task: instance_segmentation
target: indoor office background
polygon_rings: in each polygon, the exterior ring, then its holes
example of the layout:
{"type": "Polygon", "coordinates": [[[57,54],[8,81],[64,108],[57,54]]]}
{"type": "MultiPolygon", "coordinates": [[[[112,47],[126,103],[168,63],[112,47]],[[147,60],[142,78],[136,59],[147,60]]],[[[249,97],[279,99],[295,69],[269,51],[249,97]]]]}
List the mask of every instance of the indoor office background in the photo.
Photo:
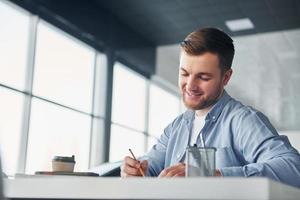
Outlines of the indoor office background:
{"type": "Polygon", "coordinates": [[[76,170],[83,171],[104,161],[102,153],[104,148],[109,147],[109,161],[119,161],[129,153],[127,148],[132,148],[137,156],[142,155],[153,145],[166,124],[173,118],[180,113],[181,107],[179,95],[175,92],[165,88],[134,71],[117,61],[115,62],[113,72],[113,83],[110,132],[109,146],[103,140],[105,114],[106,78],[107,71],[106,67],[107,59],[105,54],[91,47],[25,10],[7,1],[0,1],[0,8],[1,39],[0,83],[1,112],[0,117],[2,122],[0,127],[1,149],[4,172],[10,175],[19,172],[33,173],[38,170],[51,170],[51,160],[54,155],[76,156],[76,170]]]}
{"type": "MultiPolygon", "coordinates": [[[[181,103],[177,85],[179,58],[179,42],[175,43],[166,38],[164,43],[153,44],[136,37],[131,28],[123,28],[124,23],[114,35],[102,36],[108,41],[102,43],[91,32],[98,32],[97,28],[83,24],[87,12],[83,9],[79,15],[75,10],[72,18],[64,18],[53,12],[57,8],[50,2],[48,11],[43,3],[35,7],[31,1],[14,1],[0,0],[0,129],[0,148],[4,173],[11,175],[18,173],[32,173],[36,171],[51,170],[51,160],[54,155],[75,155],[76,163],[75,171],[86,171],[103,163],[119,161],[125,156],[129,155],[128,148],[132,148],[137,156],[143,155],[156,142],[166,125],[186,109],[181,103]],[[76,26],[70,22],[78,16],[83,23],[76,26]]],[[[299,91],[300,79],[300,29],[294,27],[283,30],[269,30],[261,33],[254,30],[251,34],[232,34],[236,49],[236,53],[233,65],[234,74],[227,88],[230,95],[264,112],[280,133],[300,133],[300,95],[299,91]]],[[[79,5],[78,1],[60,1],[63,6],[55,11],[63,13],[68,4],[79,5]]],[[[111,4],[105,5],[104,1],[96,1],[108,10],[113,7],[117,10],[122,8],[122,3],[115,7],[111,4]]],[[[159,32],[153,33],[145,28],[154,37],[158,37],[159,32]]],[[[123,14],[114,13],[113,19],[117,16],[121,18],[123,14]]],[[[152,1],[167,4],[171,1],[152,1]]],[[[118,26],[118,20],[111,20],[118,26]]],[[[139,1],[126,1],[134,4],[139,1]]],[[[207,19],[209,23],[213,23],[212,19],[207,19]]],[[[128,10],[134,13],[136,9],[128,10]]],[[[184,39],[185,32],[180,37],[184,39]]],[[[90,15],[97,15],[91,11],[90,15]]],[[[179,4],[184,1],[175,1],[179,4]]],[[[299,3],[294,3],[300,8],[299,3]]],[[[71,16],[73,10],[69,10],[71,16]]]]}

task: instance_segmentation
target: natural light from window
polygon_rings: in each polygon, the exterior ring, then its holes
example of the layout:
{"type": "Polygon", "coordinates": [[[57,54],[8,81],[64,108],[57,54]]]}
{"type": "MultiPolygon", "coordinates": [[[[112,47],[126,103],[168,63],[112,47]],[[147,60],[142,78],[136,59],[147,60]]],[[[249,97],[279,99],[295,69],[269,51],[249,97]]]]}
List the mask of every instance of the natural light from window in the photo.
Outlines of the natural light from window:
{"type": "Polygon", "coordinates": [[[0,119],[1,123],[0,126],[0,152],[2,160],[3,169],[6,174],[11,175],[15,174],[17,171],[19,155],[20,147],[21,131],[23,108],[24,95],[4,88],[0,87],[0,97],[1,101],[0,106],[0,119]]]}
{"type": "Polygon", "coordinates": [[[93,50],[74,38],[48,24],[45,22],[41,21],[38,26],[35,68],[33,94],[43,97],[67,106],[87,112],[91,112],[93,75],[94,64],[95,60],[95,54],[93,50]]]}
{"type": "Polygon", "coordinates": [[[75,155],[76,164],[75,167],[75,171],[85,171],[88,169],[89,157],[90,133],[91,117],[53,104],[52,104],[33,98],[29,134],[29,138],[27,151],[26,172],[31,174],[37,171],[46,171],[51,170],[51,161],[54,155],[67,156],[75,155]]]}
{"type": "Polygon", "coordinates": [[[180,98],[171,93],[166,91],[154,84],[151,84],[150,86],[149,119],[149,134],[157,138],[159,138],[168,124],[170,123],[179,115],[180,111],[180,98]]]}
{"type": "Polygon", "coordinates": [[[146,79],[140,75],[127,68],[120,63],[116,63],[114,67],[113,89],[112,112],[112,121],[119,124],[125,125],[139,131],[144,131],[145,127],[145,122],[146,100],[146,79]]]}
{"type": "Polygon", "coordinates": [[[13,8],[13,6],[9,6],[5,2],[0,1],[0,23],[1,27],[0,36],[0,83],[5,84],[9,86],[20,90],[24,90],[25,82],[25,73],[27,65],[27,52],[29,37],[29,23],[30,17],[25,11],[23,12],[18,9],[13,8]]]}
{"type": "Polygon", "coordinates": [[[131,148],[134,153],[136,157],[141,156],[145,153],[145,137],[143,133],[137,132],[112,124],[111,129],[111,135],[110,150],[110,154],[109,161],[111,162],[123,160],[124,156],[130,156],[130,153],[128,149],[131,148]]]}

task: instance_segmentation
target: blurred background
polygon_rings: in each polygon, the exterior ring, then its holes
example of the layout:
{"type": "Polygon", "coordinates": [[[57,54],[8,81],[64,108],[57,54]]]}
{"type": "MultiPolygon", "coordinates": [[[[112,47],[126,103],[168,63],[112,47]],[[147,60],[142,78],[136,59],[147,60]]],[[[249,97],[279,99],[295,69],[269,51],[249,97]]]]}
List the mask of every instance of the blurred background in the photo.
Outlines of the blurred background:
{"type": "Polygon", "coordinates": [[[32,173],[43,170],[51,170],[51,160],[54,155],[70,156],[75,155],[76,164],[75,171],[86,171],[103,163],[119,161],[125,156],[129,155],[128,148],[132,149],[136,156],[142,155],[149,150],[163,132],[164,127],[185,110],[181,102],[177,86],[179,59],[179,44],[187,34],[201,27],[218,27],[233,37],[236,50],[233,66],[234,74],[227,88],[228,93],[245,104],[250,105],[266,114],[279,133],[300,136],[300,1],[296,0],[114,0],[10,0],[0,0],[0,150],[4,172],[9,175],[17,173],[32,173]]]}

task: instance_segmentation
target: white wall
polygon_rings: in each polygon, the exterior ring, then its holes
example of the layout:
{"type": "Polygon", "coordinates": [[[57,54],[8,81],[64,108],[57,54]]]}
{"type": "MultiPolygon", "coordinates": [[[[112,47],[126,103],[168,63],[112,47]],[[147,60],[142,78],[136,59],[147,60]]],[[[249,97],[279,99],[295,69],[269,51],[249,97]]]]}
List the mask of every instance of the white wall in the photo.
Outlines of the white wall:
{"type": "Polygon", "coordinates": [[[178,44],[173,45],[161,46],[156,49],[156,76],[161,78],[165,80],[165,82],[168,82],[176,87],[177,87],[178,78],[179,66],[179,62],[180,48],[178,44]]]}
{"type": "Polygon", "coordinates": [[[290,142],[292,146],[300,152],[300,131],[283,131],[285,132],[280,132],[281,135],[286,135],[289,139],[290,142]]]}
{"type": "MultiPolygon", "coordinates": [[[[300,130],[300,29],[294,30],[282,31],[238,37],[234,37],[236,52],[233,64],[234,74],[227,88],[227,90],[232,96],[246,104],[254,107],[266,114],[278,130],[300,130]]],[[[179,45],[171,45],[167,46],[162,46],[157,48],[157,59],[156,63],[157,71],[156,75],[164,79],[175,86],[177,86],[179,59],[179,45]]]]}

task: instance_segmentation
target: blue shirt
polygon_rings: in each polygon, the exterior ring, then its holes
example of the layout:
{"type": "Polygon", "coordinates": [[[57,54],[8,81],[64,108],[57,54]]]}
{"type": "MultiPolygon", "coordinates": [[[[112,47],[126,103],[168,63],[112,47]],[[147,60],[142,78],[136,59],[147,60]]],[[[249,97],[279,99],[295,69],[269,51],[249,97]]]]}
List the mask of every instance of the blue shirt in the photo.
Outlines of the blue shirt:
{"type": "MultiPolygon", "coordinates": [[[[235,100],[224,91],[222,96],[214,106],[209,111],[205,119],[205,124],[201,131],[206,147],[214,147],[217,149],[216,154],[216,168],[219,169],[223,176],[242,176],[246,177],[257,176],[263,176],[295,186],[300,188],[300,156],[296,149],[292,147],[287,137],[279,135],[267,118],[260,112],[235,100]]],[[[179,116],[170,124],[165,128],[163,133],[158,141],[147,154],[143,159],[148,159],[148,167],[147,174],[150,176],[158,176],[163,169],[184,161],[185,155],[185,151],[188,145],[194,119],[195,111],[189,110],[179,116]]],[[[197,140],[197,145],[201,146],[201,141],[199,136],[197,140]]]]}

